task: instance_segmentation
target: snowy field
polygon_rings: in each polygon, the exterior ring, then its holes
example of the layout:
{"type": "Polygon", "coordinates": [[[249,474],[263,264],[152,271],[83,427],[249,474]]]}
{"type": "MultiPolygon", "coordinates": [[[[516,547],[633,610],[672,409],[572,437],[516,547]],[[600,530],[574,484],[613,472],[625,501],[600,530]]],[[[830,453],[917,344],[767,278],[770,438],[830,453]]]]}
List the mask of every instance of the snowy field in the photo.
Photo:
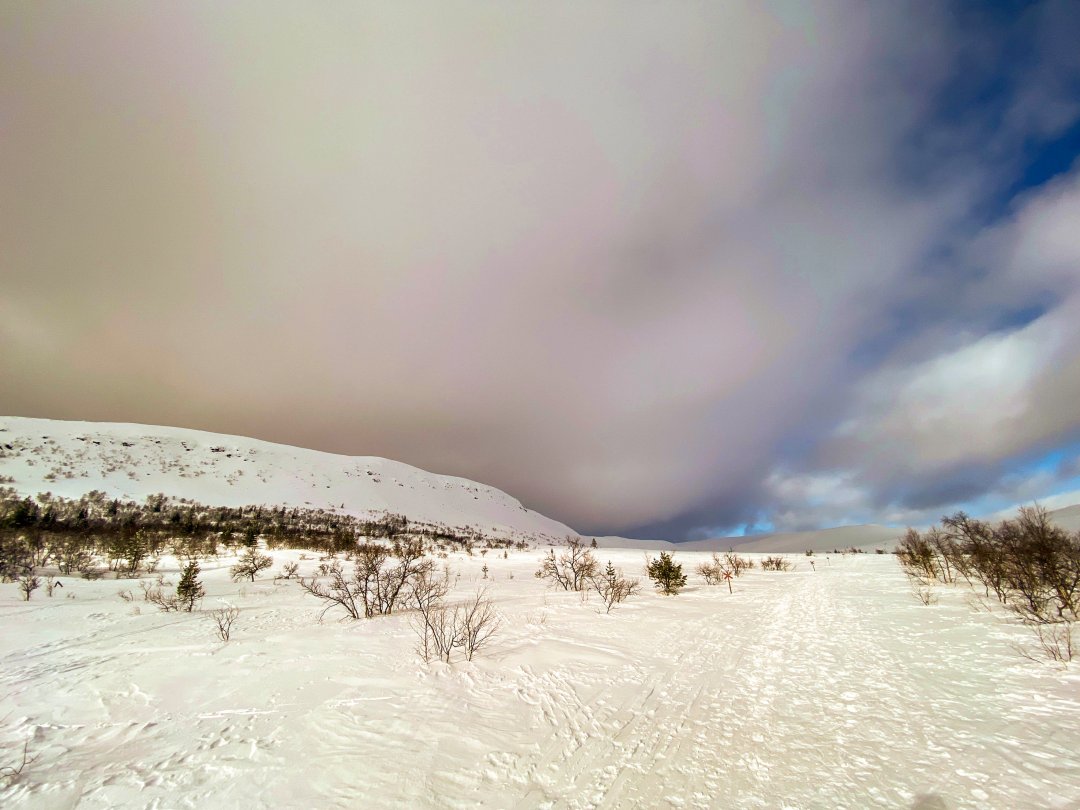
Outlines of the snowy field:
{"type": "MultiPolygon", "coordinates": [[[[1011,648],[1029,638],[997,614],[972,610],[963,589],[941,589],[937,605],[919,604],[892,556],[817,556],[815,572],[801,556],[793,573],[750,572],[728,589],[706,586],[693,574],[683,595],[663,598],[647,588],[606,616],[576,594],[552,591],[533,576],[542,552],[490,552],[486,558],[451,556],[459,598],[487,583],[504,620],[497,637],[473,662],[423,664],[407,614],[356,622],[315,621],[320,605],[294,582],[231,583],[227,559],[204,565],[205,611],[228,601],[242,609],[229,643],[218,642],[207,615],[160,613],[145,603],[120,599],[121,588],[140,594],[136,582],[67,580],[52,599],[39,590],[30,603],[20,601],[14,583],[0,586],[3,765],[17,764],[26,738],[33,761],[0,794],[4,808],[226,807],[491,808],[1049,808],[1080,807],[1080,675],[1025,660],[1011,648]],[[486,561],[493,581],[479,579],[486,561]]],[[[603,549],[599,554],[635,576],[641,571],[642,551],[603,549]]],[[[682,552],[676,556],[688,571],[706,555],[682,552]]],[[[300,552],[276,552],[275,572],[300,552]]],[[[175,584],[176,566],[166,560],[161,569],[175,584]]],[[[306,575],[318,564],[314,558],[300,563],[306,575]]]]}

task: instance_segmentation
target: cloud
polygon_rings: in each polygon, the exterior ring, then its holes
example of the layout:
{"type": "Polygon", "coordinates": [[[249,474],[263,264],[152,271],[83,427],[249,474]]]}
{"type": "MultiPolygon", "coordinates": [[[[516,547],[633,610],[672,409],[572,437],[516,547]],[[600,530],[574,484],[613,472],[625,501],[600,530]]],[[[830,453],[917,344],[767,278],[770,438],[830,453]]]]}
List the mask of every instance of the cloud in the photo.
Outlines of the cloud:
{"type": "MultiPolygon", "coordinates": [[[[965,441],[934,438],[956,427],[953,405],[979,411],[978,459],[993,459],[1068,432],[1068,418],[1042,414],[1021,438],[988,435],[1028,419],[1032,386],[1057,387],[1044,352],[1066,361],[1074,332],[1054,298],[1067,283],[1068,261],[1030,281],[1025,251],[1039,255],[1050,237],[1020,222],[973,245],[956,235],[988,191],[1001,187],[1004,154],[1036,133],[1059,132],[1071,114],[1063,100],[1051,120],[1036,116],[1069,87],[1050,83],[1040,99],[1026,101],[1024,81],[1007,92],[993,149],[978,146],[987,129],[941,118],[940,101],[962,67],[987,72],[1007,24],[971,24],[943,5],[803,3],[485,5],[442,3],[265,7],[251,3],[141,9],[123,5],[9,7],[0,12],[0,178],[0,244],[6,245],[4,303],[20,320],[1,334],[0,372],[8,382],[0,409],[30,415],[182,424],[349,453],[378,454],[492,483],[582,530],[684,533],[757,518],[775,494],[777,470],[848,481],[863,467],[857,454],[925,447],[941,470],[964,462],[965,441]],[[1033,295],[1037,286],[1052,299],[1048,317],[1012,334],[978,333],[995,291],[971,285],[960,325],[944,313],[903,338],[914,358],[888,340],[885,367],[853,360],[903,301],[922,303],[938,290],[920,275],[944,245],[964,256],[999,241],[1018,257],[992,274],[1033,295]],[[926,415],[915,432],[888,406],[892,395],[926,415]],[[978,391],[995,398],[993,412],[978,409],[978,391]],[[816,448],[842,420],[851,428],[816,448]]],[[[1047,45],[1019,64],[1027,76],[1058,77],[1070,51],[1047,45]]],[[[839,485],[816,506],[791,498],[792,521],[842,513],[850,493],[839,485]]],[[[877,500],[896,489],[884,464],[870,466],[877,500]]],[[[1065,222],[1030,214],[1070,248],[1065,222]]],[[[1025,37],[1055,35],[1041,8],[1025,37]]]]}
{"type": "Polygon", "coordinates": [[[768,482],[775,501],[803,507],[802,520],[843,519],[853,516],[923,522],[937,510],[964,502],[1037,500],[1076,474],[1069,460],[1052,472],[1017,474],[1013,469],[1030,465],[1030,459],[1080,439],[1080,416],[1072,405],[1080,394],[1080,246],[1073,223],[1080,221],[1080,168],[1027,195],[1008,218],[973,237],[965,258],[982,269],[969,290],[958,289],[959,316],[951,325],[960,331],[930,330],[933,339],[921,347],[924,358],[883,365],[858,383],[847,417],[821,446],[813,473],[774,473],[768,482]],[[1050,302],[1032,319],[992,330],[990,315],[1038,300],[1050,302]],[[860,486],[815,499],[814,492],[833,481],[856,481],[860,486]],[[828,513],[815,508],[815,500],[828,503],[828,513]]]}

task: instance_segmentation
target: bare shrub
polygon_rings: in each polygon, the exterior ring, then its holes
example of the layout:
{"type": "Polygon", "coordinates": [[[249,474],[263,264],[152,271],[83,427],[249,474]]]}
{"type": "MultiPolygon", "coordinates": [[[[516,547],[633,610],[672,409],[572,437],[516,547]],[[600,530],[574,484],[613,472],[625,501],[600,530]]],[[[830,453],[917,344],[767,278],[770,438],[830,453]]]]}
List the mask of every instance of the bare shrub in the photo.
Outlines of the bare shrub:
{"type": "Polygon", "coordinates": [[[233,580],[238,581],[246,577],[252,582],[263,571],[273,566],[273,559],[269,556],[261,553],[253,546],[246,549],[235,565],[230,568],[230,573],[233,580]]]}
{"type": "Polygon", "coordinates": [[[174,594],[170,594],[166,592],[161,584],[152,584],[144,580],[140,580],[139,585],[142,591],[144,601],[157,607],[164,612],[170,612],[179,611],[181,607],[181,603],[178,597],[174,594]]]}
{"type": "Polygon", "coordinates": [[[56,578],[50,575],[46,577],[45,584],[46,593],[49,598],[53,597],[56,588],[64,588],[63,584],[56,578]]]}
{"type": "Polygon", "coordinates": [[[898,561],[909,575],[918,576],[924,579],[935,579],[938,574],[938,569],[935,559],[935,553],[933,545],[917,531],[909,528],[898,544],[896,553],[898,561]]]}
{"type": "Polygon", "coordinates": [[[1015,649],[1023,656],[1039,662],[1048,661],[1065,666],[1070,662],[1077,651],[1076,647],[1073,622],[1061,622],[1048,624],[1034,624],[1030,626],[1036,636],[1036,652],[1023,645],[1015,645],[1015,649]]]}
{"type": "Polygon", "coordinates": [[[937,604],[938,600],[937,594],[934,591],[930,581],[919,579],[912,576],[911,583],[912,593],[925,607],[933,604],[937,604]]]}
{"type": "Polygon", "coordinates": [[[33,592],[39,588],[41,584],[40,579],[36,576],[32,574],[26,574],[18,578],[18,587],[23,596],[23,601],[29,601],[33,592]]]}
{"type": "Polygon", "coordinates": [[[224,642],[229,642],[232,627],[240,612],[239,608],[232,606],[226,606],[209,612],[208,616],[214,624],[218,637],[224,642]]]}
{"type": "Polygon", "coordinates": [[[639,588],[639,580],[624,577],[621,572],[616,570],[610,560],[603,573],[590,578],[591,587],[601,598],[605,613],[610,613],[613,607],[635,593],[639,588]]]}
{"type": "Polygon", "coordinates": [[[467,660],[471,661],[477,652],[487,644],[500,627],[501,622],[492,601],[487,598],[485,590],[480,590],[471,600],[451,607],[444,604],[441,597],[430,601],[417,611],[414,627],[418,636],[417,652],[427,661],[436,658],[449,663],[454,649],[461,648],[467,660]]]}
{"type": "Polygon", "coordinates": [[[0,581],[9,582],[33,571],[33,557],[31,549],[25,538],[19,537],[15,538],[0,536],[0,581]]]}
{"type": "Polygon", "coordinates": [[[283,564],[282,571],[280,578],[287,580],[292,578],[297,575],[299,568],[299,562],[289,562],[283,564]]]}
{"type": "Polygon", "coordinates": [[[745,572],[751,570],[755,567],[754,561],[749,558],[741,557],[733,551],[729,551],[724,554],[723,561],[723,567],[735,577],[740,577],[745,572]]]}
{"type": "Polygon", "coordinates": [[[943,519],[941,528],[934,527],[924,533],[909,529],[897,550],[897,558],[908,575],[926,583],[936,580],[945,583],[955,582],[958,577],[981,584],[987,598],[991,594],[1035,634],[1038,652],[1047,660],[1063,663],[1071,659],[1073,652],[1073,627],[1080,618],[1080,533],[1070,533],[1052,523],[1047,512],[1039,507],[1024,507],[1016,519],[1003,521],[995,526],[971,518],[962,512],[943,519]]]}
{"type": "Polygon", "coordinates": [[[485,591],[480,590],[471,602],[466,602],[462,609],[461,634],[462,641],[459,646],[463,648],[467,660],[471,661],[478,650],[485,646],[498,629],[501,623],[492,601],[486,597],[485,591]]]}
{"type": "Polygon", "coordinates": [[[705,580],[706,584],[711,585],[717,584],[723,580],[724,566],[718,554],[713,553],[711,560],[702,563],[695,567],[695,571],[705,580]]]}
{"type": "Polygon", "coordinates": [[[765,571],[782,571],[784,572],[792,570],[792,564],[786,558],[779,556],[769,556],[761,560],[761,568],[765,571]]]}
{"type": "Polygon", "coordinates": [[[391,614],[395,608],[408,601],[414,595],[413,582],[433,569],[431,561],[424,559],[422,543],[413,539],[402,542],[395,542],[391,548],[371,543],[361,544],[356,552],[352,576],[345,574],[341,561],[335,560],[320,567],[329,578],[329,582],[320,582],[316,576],[309,579],[299,578],[300,585],[306,592],[326,602],[320,618],[331,608],[338,606],[344,608],[349,618],[357,619],[391,614]]]}
{"type": "Polygon", "coordinates": [[[29,749],[30,739],[28,736],[24,743],[19,761],[14,765],[10,765],[0,766],[0,779],[7,780],[8,784],[13,784],[18,781],[26,767],[34,763],[37,759],[39,755],[29,756],[29,749]]]}
{"type": "Polygon", "coordinates": [[[556,586],[568,591],[582,591],[587,587],[589,582],[597,573],[599,568],[597,560],[590,549],[584,546],[579,538],[567,537],[565,550],[557,556],[553,548],[542,561],[540,569],[536,573],[537,578],[549,580],[556,586]]]}

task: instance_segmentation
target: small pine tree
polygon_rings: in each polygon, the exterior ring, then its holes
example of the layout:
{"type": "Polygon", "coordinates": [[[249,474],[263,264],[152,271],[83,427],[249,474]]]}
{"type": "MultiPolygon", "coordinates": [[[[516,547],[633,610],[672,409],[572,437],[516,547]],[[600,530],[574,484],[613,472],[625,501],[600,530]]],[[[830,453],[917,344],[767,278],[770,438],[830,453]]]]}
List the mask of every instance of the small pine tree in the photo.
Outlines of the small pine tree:
{"type": "Polygon", "coordinates": [[[196,604],[205,594],[204,588],[198,578],[200,571],[197,561],[192,560],[185,566],[177,587],[177,599],[187,612],[191,612],[196,604]]]}
{"type": "Polygon", "coordinates": [[[646,571],[649,578],[653,580],[657,588],[665,595],[675,595],[685,586],[687,579],[680,564],[674,562],[672,555],[668,552],[661,552],[659,559],[655,560],[649,560],[646,571]]]}
{"type": "Polygon", "coordinates": [[[609,560],[605,569],[604,574],[605,579],[609,582],[614,582],[617,578],[617,572],[613,565],[613,563],[609,560]]]}

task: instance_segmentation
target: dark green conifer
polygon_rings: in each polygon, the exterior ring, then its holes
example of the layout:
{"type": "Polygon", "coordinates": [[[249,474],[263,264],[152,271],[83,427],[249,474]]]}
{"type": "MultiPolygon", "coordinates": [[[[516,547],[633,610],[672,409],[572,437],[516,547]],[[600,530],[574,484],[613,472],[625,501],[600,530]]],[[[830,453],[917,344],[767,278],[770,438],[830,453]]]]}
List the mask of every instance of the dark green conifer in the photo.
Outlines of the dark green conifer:
{"type": "Polygon", "coordinates": [[[192,560],[184,567],[177,589],[177,598],[182,607],[189,612],[193,610],[195,605],[205,594],[204,588],[198,579],[199,569],[198,561],[192,560]]]}
{"type": "Polygon", "coordinates": [[[647,574],[661,592],[666,595],[675,595],[686,585],[687,577],[683,573],[681,565],[674,562],[672,555],[668,552],[661,552],[659,559],[649,561],[647,567],[647,574]]]}

